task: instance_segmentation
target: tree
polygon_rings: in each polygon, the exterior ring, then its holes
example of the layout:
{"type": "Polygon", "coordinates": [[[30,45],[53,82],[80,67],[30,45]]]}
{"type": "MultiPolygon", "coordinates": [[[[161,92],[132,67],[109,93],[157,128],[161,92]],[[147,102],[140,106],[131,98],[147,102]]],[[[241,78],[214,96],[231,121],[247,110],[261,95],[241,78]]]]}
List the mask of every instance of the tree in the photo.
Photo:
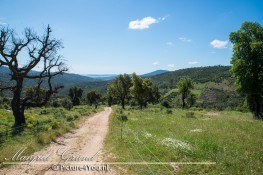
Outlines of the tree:
{"type": "Polygon", "coordinates": [[[142,110],[143,105],[145,107],[147,107],[148,102],[150,102],[154,103],[158,102],[160,98],[160,94],[158,88],[154,85],[150,79],[144,78],[144,79],[134,73],[133,72],[132,78],[132,82],[131,93],[134,99],[136,100],[142,110]]]}
{"type": "Polygon", "coordinates": [[[155,86],[151,80],[147,78],[143,78],[142,80],[144,81],[142,81],[143,95],[142,93],[143,97],[143,103],[144,107],[147,107],[148,102],[155,103],[159,102],[160,96],[159,90],[157,86],[155,86]]]}
{"type": "Polygon", "coordinates": [[[65,109],[70,110],[72,109],[73,105],[72,101],[67,97],[66,97],[62,99],[62,105],[65,109]]]}
{"type": "Polygon", "coordinates": [[[44,88],[40,88],[36,86],[37,87],[30,87],[25,90],[25,95],[28,99],[28,106],[32,107],[41,106],[41,105],[45,99],[46,94],[46,90],[44,88]]]}
{"type": "Polygon", "coordinates": [[[87,95],[87,100],[91,107],[92,105],[93,104],[97,104],[98,100],[100,100],[101,96],[102,95],[97,92],[99,91],[93,90],[92,90],[88,92],[87,95]]]}
{"type": "Polygon", "coordinates": [[[79,105],[80,105],[80,103],[83,91],[81,88],[75,86],[75,87],[70,88],[69,91],[69,95],[71,99],[74,106],[79,105]]]}
{"type": "Polygon", "coordinates": [[[179,93],[181,93],[182,97],[181,95],[182,99],[182,108],[184,109],[186,106],[185,100],[191,93],[191,89],[195,88],[194,87],[194,84],[191,78],[187,76],[185,76],[181,78],[180,79],[177,85],[179,93]]]}
{"type": "Polygon", "coordinates": [[[125,102],[128,98],[130,93],[131,82],[131,78],[126,74],[122,74],[124,75],[120,75],[112,81],[113,82],[109,84],[107,88],[108,94],[108,96],[114,98],[121,103],[123,110],[125,107],[125,102]]]}
{"type": "Polygon", "coordinates": [[[253,114],[254,118],[259,119],[263,119],[263,27],[259,23],[253,22],[244,22],[239,30],[235,32],[230,33],[230,40],[233,44],[233,54],[231,62],[232,66],[231,71],[232,74],[235,78],[235,86],[238,92],[244,93],[246,96],[246,100],[250,109],[253,114]]]}
{"type": "Polygon", "coordinates": [[[134,99],[136,100],[140,107],[142,110],[142,108],[144,104],[144,92],[143,83],[143,79],[135,74],[134,72],[132,75],[132,82],[131,93],[134,99]]]}
{"type": "Polygon", "coordinates": [[[52,30],[48,25],[44,35],[40,36],[33,32],[31,29],[27,28],[24,31],[23,37],[18,37],[13,30],[7,27],[2,27],[0,30],[0,66],[5,66],[9,68],[11,77],[10,84],[3,87],[0,87],[1,91],[6,90],[10,90],[13,95],[11,105],[12,110],[15,120],[14,126],[20,126],[26,122],[24,114],[25,107],[30,106],[41,106],[47,103],[52,94],[57,93],[60,88],[63,88],[63,86],[59,86],[53,87],[51,81],[54,76],[61,74],[68,70],[60,56],[57,51],[62,48],[62,42],[56,39],[51,36],[52,30]],[[44,100],[41,103],[33,101],[30,97],[22,97],[23,86],[25,79],[33,79],[37,80],[36,88],[40,89],[44,81],[48,83],[48,88],[45,92],[44,100]],[[41,67],[41,71],[37,72],[32,72],[32,70],[37,67],[41,67]]]}

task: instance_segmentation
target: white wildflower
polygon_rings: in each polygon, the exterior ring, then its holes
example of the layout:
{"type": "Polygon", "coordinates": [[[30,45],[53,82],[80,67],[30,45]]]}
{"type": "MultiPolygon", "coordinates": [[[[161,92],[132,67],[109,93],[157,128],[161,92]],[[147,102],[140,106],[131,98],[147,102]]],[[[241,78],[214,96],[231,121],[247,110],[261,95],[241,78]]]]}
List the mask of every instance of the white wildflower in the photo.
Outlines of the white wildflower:
{"type": "Polygon", "coordinates": [[[184,150],[190,151],[191,150],[191,146],[187,143],[184,142],[177,139],[170,138],[166,138],[162,140],[161,143],[163,145],[168,146],[166,147],[171,147],[175,149],[179,149],[177,148],[184,150]]]}
{"type": "Polygon", "coordinates": [[[204,130],[200,129],[194,129],[190,130],[190,132],[202,132],[204,130]]]}
{"type": "Polygon", "coordinates": [[[152,136],[152,134],[147,132],[145,132],[143,133],[144,137],[149,138],[153,137],[152,136]]]}

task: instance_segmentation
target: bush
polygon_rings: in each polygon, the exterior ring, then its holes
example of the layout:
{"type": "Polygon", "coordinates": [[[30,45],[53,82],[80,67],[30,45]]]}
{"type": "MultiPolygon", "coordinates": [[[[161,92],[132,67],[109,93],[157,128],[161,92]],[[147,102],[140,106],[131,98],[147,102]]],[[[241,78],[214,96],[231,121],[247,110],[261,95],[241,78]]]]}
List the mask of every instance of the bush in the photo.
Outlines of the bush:
{"type": "Polygon", "coordinates": [[[188,118],[195,118],[195,113],[193,112],[186,112],[185,117],[188,118]]]}
{"type": "Polygon", "coordinates": [[[72,109],[73,105],[72,101],[68,98],[64,98],[62,101],[62,105],[65,109],[70,110],[72,109]]]}
{"type": "Polygon", "coordinates": [[[60,103],[62,103],[60,98],[55,97],[53,98],[49,101],[49,105],[53,107],[59,107],[63,105],[60,103]]]}
{"type": "Polygon", "coordinates": [[[163,106],[167,108],[171,108],[171,106],[169,102],[168,101],[164,101],[160,104],[163,106]]]}
{"type": "Polygon", "coordinates": [[[76,118],[72,115],[68,115],[66,118],[67,121],[72,121],[76,118]]]}
{"type": "Polygon", "coordinates": [[[172,114],[174,112],[170,109],[167,109],[166,112],[168,114],[172,114]]]}

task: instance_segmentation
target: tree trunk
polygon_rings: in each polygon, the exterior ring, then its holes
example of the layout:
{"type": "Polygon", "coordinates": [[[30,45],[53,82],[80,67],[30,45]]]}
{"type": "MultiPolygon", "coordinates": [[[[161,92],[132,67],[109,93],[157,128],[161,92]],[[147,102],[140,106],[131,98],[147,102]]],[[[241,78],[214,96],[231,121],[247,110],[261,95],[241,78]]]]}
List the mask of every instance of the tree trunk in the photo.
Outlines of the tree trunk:
{"type": "Polygon", "coordinates": [[[185,109],[185,96],[186,95],[182,94],[182,109],[185,109]]]}
{"type": "Polygon", "coordinates": [[[143,107],[143,103],[141,102],[139,103],[140,107],[140,109],[141,111],[143,107]]]}
{"type": "Polygon", "coordinates": [[[255,94],[252,98],[252,103],[251,101],[252,105],[252,112],[255,119],[261,119],[262,121],[263,117],[263,100],[260,96],[256,95],[255,94]]]}
{"type": "Polygon", "coordinates": [[[147,108],[147,101],[145,101],[143,106],[146,108],[147,108]]]}
{"type": "Polygon", "coordinates": [[[125,109],[125,99],[121,99],[122,110],[123,109],[125,109]]]}
{"type": "Polygon", "coordinates": [[[15,120],[14,126],[13,127],[21,126],[26,123],[25,120],[24,112],[24,108],[25,108],[22,102],[21,101],[21,95],[23,83],[23,79],[20,79],[16,80],[16,84],[17,83],[15,88],[14,89],[13,94],[13,98],[11,104],[12,110],[15,120]]]}

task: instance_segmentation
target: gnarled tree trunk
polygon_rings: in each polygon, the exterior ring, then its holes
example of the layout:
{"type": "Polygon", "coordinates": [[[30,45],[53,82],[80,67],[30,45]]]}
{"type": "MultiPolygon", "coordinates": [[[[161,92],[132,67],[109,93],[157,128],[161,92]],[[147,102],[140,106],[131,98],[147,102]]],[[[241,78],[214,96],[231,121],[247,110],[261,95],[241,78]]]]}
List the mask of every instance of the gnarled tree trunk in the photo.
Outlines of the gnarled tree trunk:
{"type": "Polygon", "coordinates": [[[13,90],[13,98],[11,104],[12,109],[15,120],[14,126],[12,127],[20,126],[26,123],[25,121],[24,110],[25,109],[24,105],[21,100],[21,96],[23,84],[23,80],[24,79],[20,78],[16,80],[16,85],[13,90]]]}

